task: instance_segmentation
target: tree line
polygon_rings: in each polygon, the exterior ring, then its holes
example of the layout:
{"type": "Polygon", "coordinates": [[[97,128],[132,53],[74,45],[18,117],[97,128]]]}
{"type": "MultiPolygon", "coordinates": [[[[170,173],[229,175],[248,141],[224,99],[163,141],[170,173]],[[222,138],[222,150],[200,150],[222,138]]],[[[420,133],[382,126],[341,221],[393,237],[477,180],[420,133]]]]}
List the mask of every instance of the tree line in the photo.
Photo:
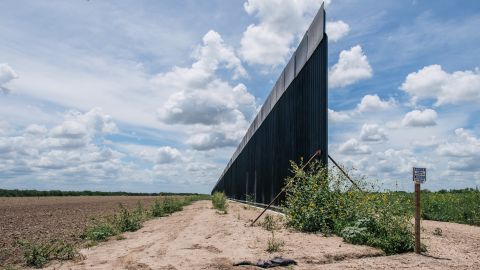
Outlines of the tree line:
{"type": "Polygon", "coordinates": [[[86,190],[82,191],[73,191],[51,190],[46,191],[34,190],[5,189],[0,189],[0,197],[35,197],[58,196],[173,196],[200,195],[197,193],[175,193],[165,192],[151,193],[131,192],[115,191],[117,192],[95,191],[86,190]]]}

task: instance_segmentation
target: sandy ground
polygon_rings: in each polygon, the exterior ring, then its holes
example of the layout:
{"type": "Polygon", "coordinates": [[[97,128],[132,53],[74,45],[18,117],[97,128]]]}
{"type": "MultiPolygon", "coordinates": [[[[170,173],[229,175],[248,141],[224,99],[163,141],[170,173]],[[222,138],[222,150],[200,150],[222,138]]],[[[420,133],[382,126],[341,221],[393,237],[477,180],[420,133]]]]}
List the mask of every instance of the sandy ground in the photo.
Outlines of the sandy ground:
{"type": "Polygon", "coordinates": [[[368,247],[345,244],[340,237],[326,237],[316,234],[304,234],[281,229],[275,233],[275,237],[285,243],[281,251],[272,254],[265,251],[268,240],[271,234],[260,226],[249,227],[249,223],[261,210],[231,202],[228,214],[220,214],[211,208],[210,201],[200,201],[171,216],[152,220],[145,223],[143,228],[136,232],[123,234],[126,239],[109,241],[92,248],[80,250],[85,259],[75,262],[50,264],[49,269],[259,269],[252,266],[231,266],[236,262],[244,260],[256,261],[260,259],[267,259],[279,256],[296,260],[299,264],[292,269],[400,269],[404,268],[421,269],[480,269],[480,227],[440,222],[424,221],[423,242],[430,248],[426,255],[418,255],[411,253],[392,256],[384,256],[382,251],[368,247]],[[443,231],[442,237],[433,235],[433,230],[438,227],[443,231]]]}

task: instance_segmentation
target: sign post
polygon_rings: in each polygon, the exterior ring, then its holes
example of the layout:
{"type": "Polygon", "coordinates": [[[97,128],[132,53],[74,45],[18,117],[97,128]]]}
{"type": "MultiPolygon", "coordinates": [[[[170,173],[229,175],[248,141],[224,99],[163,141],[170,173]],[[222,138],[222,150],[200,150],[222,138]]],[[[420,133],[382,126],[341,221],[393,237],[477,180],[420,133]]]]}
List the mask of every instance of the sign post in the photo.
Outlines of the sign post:
{"type": "Polygon", "coordinates": [[[421,210],[420,205],[420,185],[426,181],[426,168],[415,168],[414,166],[413,171],[413,179],[415,187],[415,251],[417,254],[421,254],[420,229],[421,210]]]}

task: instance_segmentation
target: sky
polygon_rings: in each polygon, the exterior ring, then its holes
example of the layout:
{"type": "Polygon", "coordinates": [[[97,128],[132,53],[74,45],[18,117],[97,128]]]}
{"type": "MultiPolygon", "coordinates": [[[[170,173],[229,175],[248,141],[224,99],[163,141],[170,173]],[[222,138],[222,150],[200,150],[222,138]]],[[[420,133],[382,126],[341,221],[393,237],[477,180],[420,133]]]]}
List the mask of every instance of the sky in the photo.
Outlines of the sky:
{"type": "MultiPolygon", "coordinates": [[[[322,0],[101,1],[97,0],[5,1],[0,2],[0,188],[122,191],[141,192],[210,192],[320,6],[322,0]]],[[[330,0],[325,2],[329,45],[329,152],[337,161],[351,169],[353,174],[375,181],[384,189],[412,191],[411,171],[413,167],[427,167],[427,182],[422,187],[433,190],[480,186],[480,45],[480,1],[421,1],[330,0]]]]}

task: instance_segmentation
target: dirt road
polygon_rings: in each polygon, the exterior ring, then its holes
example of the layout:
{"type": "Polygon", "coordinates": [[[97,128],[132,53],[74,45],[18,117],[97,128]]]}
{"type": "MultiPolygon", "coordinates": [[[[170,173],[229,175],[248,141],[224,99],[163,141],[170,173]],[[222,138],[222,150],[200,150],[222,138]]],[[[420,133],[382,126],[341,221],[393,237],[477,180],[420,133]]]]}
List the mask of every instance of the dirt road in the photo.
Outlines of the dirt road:
{"type": "Polygon", "coordinates": [[[50,264],[50,269],[258,269],[251,266],[232,267],[233,263],[246,260],[255,262],[259,259],[267,259],[279,256],[295,259],[299,264],[293,269],[374,269],[397,268],[434,269],[480,269],[480,228],[471,226],[447,223],[424,221],[423,225],[425,229],[423,241],[429,246],[428,256],[419,256],[412,253],[392,256],[384,256],[382,251],[370,247],[345,244],[340,237],[326,237],[315,234],[304,234],[282,229],[275,233],[275,238],[285,242],[282,250],[273,254],[266,252],[267,242],[271,234],[260,226],[248,227],[249,222],[260,210],[235,203],[230,203],[229,213],[225,215],[216,212],[208,201],[200,201],[169,217],[155,219],[145,223],[143,228],[136,232],[124,234],[126,239],[109,241],[92,248],[80,251],[86,259],[76,262],[50,264]],[[433,235],[433,230],[438,227],[442,229],[442,236],[433,235]]]}

